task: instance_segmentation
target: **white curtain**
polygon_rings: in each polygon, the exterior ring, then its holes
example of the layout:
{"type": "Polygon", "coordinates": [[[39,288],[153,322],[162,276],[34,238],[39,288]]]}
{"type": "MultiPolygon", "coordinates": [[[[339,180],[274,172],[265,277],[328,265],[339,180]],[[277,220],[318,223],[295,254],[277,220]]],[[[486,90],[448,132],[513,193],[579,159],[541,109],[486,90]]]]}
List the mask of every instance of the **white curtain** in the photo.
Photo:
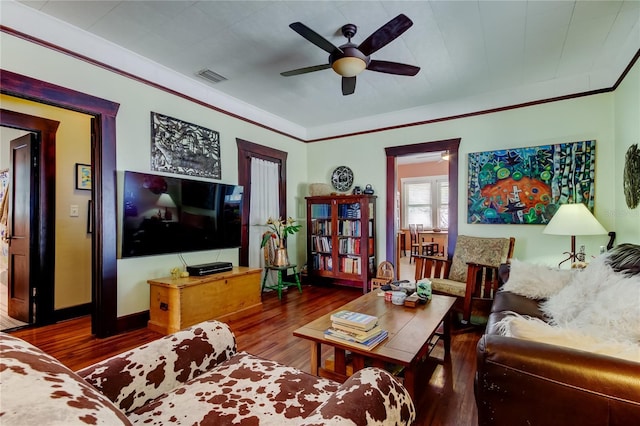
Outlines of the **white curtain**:
{"type": "Polygon", "coordinates": [[[249,267],[260,267],[264,266],[263,252],[260,246],[262,234],[268,229],[265,225],[268,218],[271,217],[275,219],[279,217],[279,168],[277,163],[255,158],[251,158],[251,189],[249,227],[249,267]]]}

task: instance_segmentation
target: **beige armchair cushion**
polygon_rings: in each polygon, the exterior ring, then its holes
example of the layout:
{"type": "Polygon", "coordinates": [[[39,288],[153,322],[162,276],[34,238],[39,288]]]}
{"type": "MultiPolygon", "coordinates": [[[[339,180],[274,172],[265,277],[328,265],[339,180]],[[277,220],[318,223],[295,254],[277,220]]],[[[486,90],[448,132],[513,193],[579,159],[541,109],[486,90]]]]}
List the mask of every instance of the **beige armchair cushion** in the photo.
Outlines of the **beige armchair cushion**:
{"type": "MultiPolygon", "coordinates": [[[[457,240],[454,254],[449,275],[449,280],[466,283],[467,279],[468,262],[470,262],[497,267],[501,264],[507,261],[510,243],[510,238],[496,238],[476,237],[460,235],[457,240]]],[[[464,297],[464,290],[461,296],[464,297]]]]}
{"type": "Polygon", "coordinates": [[[431,278],[432,287],[432,291],[438,293],[444,293],[455,296],[463,298],[465,297],[466,287],[466,282],[454,281],[450,279],[436,278],[431,278]]]}

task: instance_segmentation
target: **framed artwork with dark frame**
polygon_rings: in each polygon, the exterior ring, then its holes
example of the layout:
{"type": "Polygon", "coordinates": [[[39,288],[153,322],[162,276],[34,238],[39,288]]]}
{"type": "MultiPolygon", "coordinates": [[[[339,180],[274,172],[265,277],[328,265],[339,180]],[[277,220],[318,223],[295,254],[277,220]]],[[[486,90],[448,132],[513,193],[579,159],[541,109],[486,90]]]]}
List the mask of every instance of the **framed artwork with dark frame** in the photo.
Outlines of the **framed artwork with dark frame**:
{"type": "Polygon", "coordinates": [[[151,170],[216,179],[221,179],[220,132],[151,111],[151,170]]]}
{"type": "Polygon", "coordinates": [[[479,152],[468,154],[468,223],[485,224],[547,224],[562,203],[584,203],[592,212],[594,207],[595,169],[595,140],[479,152]]]}
{"type": "Polygon", "coordinates": [[[76,189],[81,190],[92,190],[92,178],[91,165],[89,164],[75,163],[75,185],[76,189]]]}

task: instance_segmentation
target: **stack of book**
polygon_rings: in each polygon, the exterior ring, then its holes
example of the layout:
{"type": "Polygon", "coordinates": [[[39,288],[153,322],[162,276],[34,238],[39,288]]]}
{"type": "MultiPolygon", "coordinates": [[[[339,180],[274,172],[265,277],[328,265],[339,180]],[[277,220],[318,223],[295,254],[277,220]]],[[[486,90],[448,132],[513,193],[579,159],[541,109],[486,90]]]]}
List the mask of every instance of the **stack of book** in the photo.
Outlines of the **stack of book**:
{"type": "Polygon", "coordinates": [[[325,330],[324,336],[326,339],[364,350],[370,350],[388,337],[388,332],[379,326],[377,317],[352,311],[342,310],[331,315],[332,327],[325,330]]]}

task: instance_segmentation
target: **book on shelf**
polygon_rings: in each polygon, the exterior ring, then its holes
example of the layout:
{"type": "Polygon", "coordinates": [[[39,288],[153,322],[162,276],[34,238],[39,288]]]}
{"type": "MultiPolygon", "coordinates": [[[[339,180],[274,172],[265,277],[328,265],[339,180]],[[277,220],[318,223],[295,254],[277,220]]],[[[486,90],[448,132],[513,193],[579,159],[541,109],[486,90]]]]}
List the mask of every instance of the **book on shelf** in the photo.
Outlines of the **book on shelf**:
{"type": "Polygon", "coordinates": [[[364,342],[380,333],[383,329],[378,325],[374,326],[371,330],[367,331],[363,331],[347,326],[337,323],[333,323],[331,328],[327,329],[326,333],[333,335],[337,337],[342,337],[348,339],[353,339],[358,342],[364,342]]]}
{"type": "Polygon", "coordinates": [[[359,342],[352,339],[347,339],[330,334],[325,331],[324,335],[325,339],[329,340],[346,345],[351,347],[358,348],[364,350],[371,350],[387,338],[388,334],[387,330],[383,330],[377,334],[373,337],[363,342],[359,342]]]}
{"type": "Polygon", "coordinates": [[[360,258],[348,257],[344,257],[340,259],[340,271],[345,273],[352,274],[360,274],[361,272],[360,262],[360,258]]]}
{"type": "Polygon", "coordinates": [[[341,310],[331,315],[330,319],[334,323],[346,325],[362,331],[367,331],[373,328],[377,324],[378,318],[375,316],[370,315],[346,310],[341,310]]]}
{"type": "Polygon", "coordinates": [[[360,205],[357,202],[352,204],[340,204],[338,207],[338,216],[341,218],[361,219],[360,205]]]}
{"type": "Polygon", "coordinates": [[[311,213],[314,218],[327,218],[331,216],[331,205],[327,204],[312,204],[311,207],[311,213]]]}

